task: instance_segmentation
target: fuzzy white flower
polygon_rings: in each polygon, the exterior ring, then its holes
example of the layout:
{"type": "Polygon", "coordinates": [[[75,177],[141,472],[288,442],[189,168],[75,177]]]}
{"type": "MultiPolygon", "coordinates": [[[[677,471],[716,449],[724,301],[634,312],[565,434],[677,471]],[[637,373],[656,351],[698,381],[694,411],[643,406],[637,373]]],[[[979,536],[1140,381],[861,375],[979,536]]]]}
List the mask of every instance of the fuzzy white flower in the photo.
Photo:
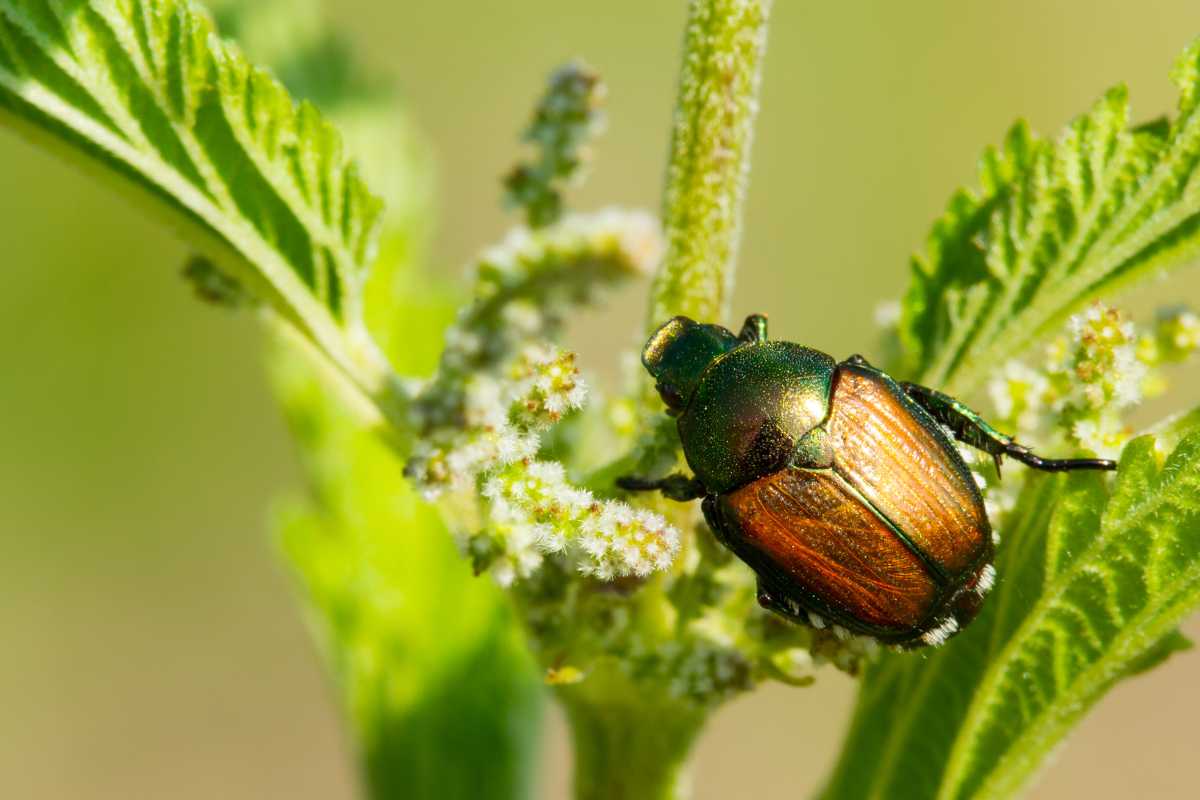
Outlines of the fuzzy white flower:
{"type": "Polygon", "coordinates": [[[632,508],[624,503],[598,500],[591,493],[568,483],[562,465],[552,462],[527,460],[510,465],[495,474],[484,483],[483,495],[489,504],[491,518],[497,525],[497,535],[507,563],[517,562],[513,572],[516,577],[525,577],[519,567],[522,555],[532,550],[540,555],[565,554],[580,572],[605,580],[623,576],[643,577],[670,566],[680,547],[679,532],[656,513],[632,508]]]}

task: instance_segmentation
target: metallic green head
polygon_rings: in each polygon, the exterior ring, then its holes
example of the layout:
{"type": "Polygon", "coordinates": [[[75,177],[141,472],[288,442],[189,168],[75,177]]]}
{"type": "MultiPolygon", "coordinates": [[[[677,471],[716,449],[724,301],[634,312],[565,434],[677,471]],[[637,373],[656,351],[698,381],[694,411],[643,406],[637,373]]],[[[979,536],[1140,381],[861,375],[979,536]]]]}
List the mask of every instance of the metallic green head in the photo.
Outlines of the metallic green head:
{"type": "Polygon", "coordinates": [[[665,323],[650,337],[642,352],[642,363],[656,380],[656,388],[671,414],[676,415],[685,409],[704,371],[715,359],[737,347],[740,342],[732,332],[718,325],[698,323],[686,317],[678,316],[665,323]]]}

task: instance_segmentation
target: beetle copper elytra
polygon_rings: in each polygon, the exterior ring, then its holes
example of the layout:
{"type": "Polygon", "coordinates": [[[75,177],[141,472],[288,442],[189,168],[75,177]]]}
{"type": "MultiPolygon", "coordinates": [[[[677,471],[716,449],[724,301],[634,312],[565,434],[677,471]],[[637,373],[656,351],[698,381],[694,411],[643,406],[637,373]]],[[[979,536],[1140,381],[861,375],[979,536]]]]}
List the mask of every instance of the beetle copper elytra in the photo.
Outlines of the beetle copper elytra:
{"type": "Polygon", "coordinates": [[[786,341],[768,341],[766,316],[748,316],[739,336],[724,327],[675,316],[649,338],[641,358],[676,425],[692,478],[678,474],[654,480],[637,477],[620,478],[617,485],[629,491],[656,490],[680,502],[702,498],[704,517],[719,541],[758,573],[758,603],[790,620],[820,628],[830,624],[903,648],[942,643],[974,618],[995,579],[993,535],[978,486],[950,436],[993,456],[998,470],[1003,455],[1040,470],[1115,469],[1115,462],[1102,459],[1043,459],[994,428],[961,402],[932,388],[898,382],[857,355],[839,363],[822,352],[786,341]]]}

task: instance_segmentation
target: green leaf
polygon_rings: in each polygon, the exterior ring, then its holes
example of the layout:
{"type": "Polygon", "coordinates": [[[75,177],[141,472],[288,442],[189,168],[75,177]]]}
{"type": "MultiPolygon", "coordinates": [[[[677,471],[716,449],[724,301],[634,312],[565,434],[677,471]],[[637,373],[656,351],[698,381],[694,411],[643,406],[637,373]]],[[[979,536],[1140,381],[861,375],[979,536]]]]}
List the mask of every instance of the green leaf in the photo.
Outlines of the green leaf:
{"type": "MultiPolygon", "coordinates": [[[[274,360],[276,384],[304,454],[311,487],[308,498],[289,502],[277,516],[283,547],[304,588],[311,610],[311,621],[356,734],[368,796],[375,798],[447,798],[511,800],[532,795],[542,692],[509,604],[492,581],[474,576],[433,508],[421,501],[403,479],[394,454],[342,412],[302,359],[281,351],[274,360]]],[[[419,347],[433,348],[433,336],[419,347]]]]}
{"type": "Polygon", "coordinates": [[[375,398],[390,391],[390,373],[362,326],[362,285],[373,254],[381,205],[346,158],[339,135],[310,102],[297,104],[269,73],[250,64],[235,46],[219,39],[208,16],[187,0],[0,0],[0,119],[39,141],[107,168],[105,174],[123,176],[152,210],[163,212],[186,233],[201,253],[292,322],[362,389],[375,398]]]}
{"type": "MultiPolygon", "coordinates": [[[[352,727],[367,796],[375,798],[517,798],[531,795],[539,729],[541,692],[506,598],[489,580],[474,577],[434,510],[420,503],[398,473],[396,458],[342,412],[309,366],[285,341],[272,351],[276,387],[301,446],[310,483],[309,495],[288,503],[277,517],[284,549],[304,591],[307,611],[352,727]],[[477,768],[460,769],[465,758],[477,768]]],[[[323,21],[319,0],[224,0],[218,6],[224,30],[234,30],[249,54],[274,66],[294,96],[313,98],[346,135],[347,149],[364,162],[389,204],[381,225],[381,249],[364,295],[369,325],[398,368],[412,375],[431,371],[454,307],[414,267],[428,217],[428,157],[387,87],[358,69],[333,29],[323,21]]]]}
{"type": "Polygon", "coordinates": [[[911,284],[903,305],[900,333],[906,353],[905,371],[959,396],[979,389],[991,371],[1041,339],[1092,298],[1191,261],[1200,246],[1200,115],[1197,111],[1197,73],[1200,68],[1200,40],[1184,52],[1173,75],[1181,93],[1176,120],[1131,128],[1125,88],[1113,88],[1085,115],[1073,121],[1054,143],[1034,136],[1023,122],[1014,126],[1001,147],[987,150],[981,160],[979,192],[958,191],[928,236],[926,253],[913,259],[911,284]]]}
{"type": "Polygon", "coordinates": [[[223,31],[231,34],[252,60],[269,65],[294,97],[313,102],[334,123],[343,137],[345,148],[359,164],[386,205],[379,222],[379,253],[372,264],[363,299],[365,325],[399,372],[417,375],[396,359],[407,351],[402,342],[416,331],[427,331],[430,305],[404,306],[405,325],[397,324],[396,316],[403,297],[436,294],[435,306],[443,300],[449,287],[431,287],[432,277],[420,275],[414,265],[422,264],[428,237],[434,184],[433,158],[390,81],[368,71],[355,60],[353,49],[325,15],[322,0],[212,0],[208,3],[223,31]]]}
{"type": "Polygon", "coordinates": [[[930,654],[887,654],[864,674],[858,706],[840,761],[823,796],[830,798],[938,797],[942,799],[1012,797],[1093,703],[1117,682],[1158,663],[1187,644],[1175,627],[1200,601],[1200,431],[1195,427],[1163,461],[1151,436],[1136,439],[1125,449],[1116,481],[1111,486],[1098,474],[1030,478],[1006,529],[998,561],[999,581],[978,619],[960,636],[930,654]]]}

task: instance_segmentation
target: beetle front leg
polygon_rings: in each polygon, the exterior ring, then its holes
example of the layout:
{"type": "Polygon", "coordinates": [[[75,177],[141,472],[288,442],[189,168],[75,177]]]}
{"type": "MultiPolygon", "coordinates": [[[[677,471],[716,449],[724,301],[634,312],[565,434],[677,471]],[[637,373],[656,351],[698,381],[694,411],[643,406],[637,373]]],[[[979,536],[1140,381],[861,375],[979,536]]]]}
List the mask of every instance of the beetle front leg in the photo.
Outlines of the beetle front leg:
{"type": "Polygon", "coordinates": [[[701,482],[695,478],[690,478],[680,473],[676,473],[659,479],[651,479],[634,476],[625,476],[617,478],[615,483],[618,488],[631,492],[652,491],[660,491],[664,497],[681,502],[691,501],[705,496],[707,492],[701,482]]]}
{"type": "Polygon", "coordinates": [[[747,317],[737,338],[744,343],[757,344],[765,343],[768,338],[768,321],[766,315],[760,314],[753,314],[747,317]]]}
{"type": "Polygon", "coordinates": [[[938,422],[950,428],[957,440],[991,455],[999,474],[1002,457],[1006,455],[1032,468],[1050,472],[1060,472],[1089,469],[1096,470],[1116,470],[1116,462],[1106,459],[1044,459],[1025,447],[1016,443],[1013,438],[993,428],[976,412],[956,399],[936,390],[913,383],[901,382],[900,386],[908,396],[938,422]]]}

